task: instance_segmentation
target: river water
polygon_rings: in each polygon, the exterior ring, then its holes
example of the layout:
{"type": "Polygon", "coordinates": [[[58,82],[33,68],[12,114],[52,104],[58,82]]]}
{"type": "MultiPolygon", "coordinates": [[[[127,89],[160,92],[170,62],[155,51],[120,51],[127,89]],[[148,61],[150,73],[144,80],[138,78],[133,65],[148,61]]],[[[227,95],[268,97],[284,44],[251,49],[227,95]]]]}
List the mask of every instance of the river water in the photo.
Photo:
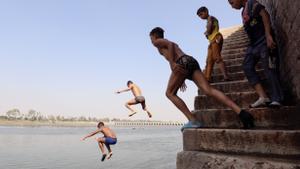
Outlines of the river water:
{"type": "Polygon", "coordinates": [[[111,128],[116,132],[118,139],[118,143],[111,147],[114,153],[111,159],[101,162],[101,154],[96,141],[92,138],[84,141],[80,141],[81,138],[96,128],[78,127],[8,127],[0,126],[0,169],[176,169],[176,153],[182,150],[182,135],[178,127],[143,127],[111,128]]]}

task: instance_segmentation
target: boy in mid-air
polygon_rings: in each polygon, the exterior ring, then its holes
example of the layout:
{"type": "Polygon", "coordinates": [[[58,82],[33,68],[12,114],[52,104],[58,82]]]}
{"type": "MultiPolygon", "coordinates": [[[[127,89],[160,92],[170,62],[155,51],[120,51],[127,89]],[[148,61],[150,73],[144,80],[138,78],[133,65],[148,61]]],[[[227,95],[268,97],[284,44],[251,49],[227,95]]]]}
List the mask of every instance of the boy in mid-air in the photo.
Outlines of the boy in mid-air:
{"type": "Polygon", "coordinates": [[[88,138],[95,135],[96,134],[101,132],[104,136],[105,137],[95,138],[98,143],[100,149],[102,153],[102,156],[101,161],[104,161],[107,155],[104,149],[104,145],[105,145],[109,153],[107,159],[110,159],[113,154],[111,149],[110,146],[111,145],[113,145],[117,143],[117,139],[115,134],[110,128],[105,126],[103,122],[99,122],[97,126],[97,130],[89,134],[81,139],[83,141],[88,138]]]}
{"type": "Polygon", "coordinates": [[[211,87],[205,78],[203,74],[200,69],[198,62],[192,57],[186,54],[181,50],[177,44],[164,38],[164,31],[161,27],[157,27],[152,29],[150,33],[151,42],[158,50],[160,54],[164,56],[169,63],[172,72],[170,76],[166,92],[166,95],[173,103],[187,118],[190,121],[182,127],[182,131],[186,128],[196,128],[201,127],[201,123],[197,121],[195,117],[190,111],[184,102],[181,98],[177,96],[177,92],[180,87],[183,92],[186,88],[184,81],[187,79],[192,80],[197,86],[199,88],[206,93],[206,95],[214,97],[222,103],[231,108],[235,112],[237,113],[241,120],[245,129],[248,129],[254,127],[254,120],[251,114],[243,110],[238,106],[229,98],[219,91],[211,87]]]}
{"type": "Polygon", "coordinates": [[[224,77],[224,81],[228,81],[229,79],[227,74],[225,65],[221,55],[221,52],[223,44],[223,37],[221,33],[219,31],[219,25],[218,20],[214,16],[210,16],[207,8],[203,6],[198,9],[197,14],[201,19],[206,20],[207,20],[206,30],[204,34],[209,41],[208,52],[207,56],[206,65],[204,73],[205,77],[208,81],[211,81],[211,76],[213,69],[215,63],[217,63],[224,77]]]}
{"type": "Polygon", "coordinates": [[[119,90],[115,93],[119,94],[123,92],[131,91],[135,98],[130,100],[129,101],[125,103],[125,106],[132,112],[129,114],[129,118],[130,117],[137,113],[137,111],[133,109],[130,105],[132,105],[141,104],[144,111],[146,111],[150,119],[152,116],[152,115],[148,110],[146,106],[146,103],[144,95],[143,97],[142,94],[141,89],[136,84],[131,81],[128,81],[127,84],[127,88],[122,90],[119,90]]]}
{"type": "Polygon", "coordinates": [[[281,102],[283,99],[283,94],[279,80],[277,72],[276,63],[276,59],[278,59],[276,55],[272,56],[270,55],[270,51],[275,50],[276,46],[272,34],[272,30],[270,21],[270,17],[264,6],[255,0],[228,0],[233,9],[239,9],[243,8],[242,15],[243,22],[245,31],[247,32],[250,41],[243,64],[243,68],[246,76],[249,82],[254,88],[256,92],[259,96],[258,100],[249,106],[254,108],[268,105],[272,107],[277,107],[281,106],[281,102]],[[265,75],[267,78],[270,85],[271,94],[271,98],[268,97],[264,89],[261,84],[260,79],[255,69],[255,67],[259,60],[261,60],[265,75]]]}

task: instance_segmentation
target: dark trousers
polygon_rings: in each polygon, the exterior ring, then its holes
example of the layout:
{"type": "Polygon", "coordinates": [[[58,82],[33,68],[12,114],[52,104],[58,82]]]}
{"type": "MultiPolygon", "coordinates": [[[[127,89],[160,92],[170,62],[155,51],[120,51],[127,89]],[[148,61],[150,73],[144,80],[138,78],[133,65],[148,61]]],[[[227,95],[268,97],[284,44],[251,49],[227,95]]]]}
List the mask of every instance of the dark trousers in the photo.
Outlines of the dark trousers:
{"type": "Polygon", "coordinates": [[[279,102],[283,100],[283,94],[279,80],[278,74],[276,68],[270,68],[269,65],[269,57],[270,57],[266,42],[267,41],[264,41],[254,46],[249,46],[247,50],[245,58],[243,64],[243,69],[248,80],[251,85],[254,86],[259,83],[260,83],[260,79],[255,69],[255,67],[259,60],[261,60],[264,71],[264,73],[268,81],[271,93],[271,101],[277,101],[279,102]]]}

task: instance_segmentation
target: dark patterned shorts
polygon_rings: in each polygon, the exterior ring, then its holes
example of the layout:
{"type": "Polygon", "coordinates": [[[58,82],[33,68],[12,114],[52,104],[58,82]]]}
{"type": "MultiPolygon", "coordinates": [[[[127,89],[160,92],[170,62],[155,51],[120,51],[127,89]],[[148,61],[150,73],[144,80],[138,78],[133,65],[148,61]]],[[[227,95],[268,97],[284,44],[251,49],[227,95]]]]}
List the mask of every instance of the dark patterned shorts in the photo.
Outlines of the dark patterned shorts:
{"type": "Polygon", "coordinates": [[[196,61],[193,57],[186,55],[184,55],[180,57],[176,62],[178,64],[186,71],[186,78],[190,80],[192,80],[193,73],[197,70],[200,70],[201,71],[200,67],[197,61],[197,59],[196,61]]]}
{"type": "Polygon", "coordinates": [[[135,96],[135,100],[137,103],[141,103],[145,102],[145,98],[142,96],[137,96],[136,98],[135,96]]]}

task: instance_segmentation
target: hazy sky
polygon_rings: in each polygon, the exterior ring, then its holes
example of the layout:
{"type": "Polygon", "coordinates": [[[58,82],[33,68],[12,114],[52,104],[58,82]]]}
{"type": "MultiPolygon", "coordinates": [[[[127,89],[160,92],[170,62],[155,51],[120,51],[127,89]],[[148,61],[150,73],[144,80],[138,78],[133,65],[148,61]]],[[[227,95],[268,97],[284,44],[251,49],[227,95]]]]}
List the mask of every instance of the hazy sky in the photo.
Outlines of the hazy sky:
{"type": "MultiPolygon", "coordinates": [[[[0,35],[0,74],[1,78],[0,97],[0,114],[4,114],[8,109],[17,108],[25,113],[32,109],[48,114],[70,116],[77,116],[82,115],[87,116],[127,118],[128,111],[124,106],[125,101],[133,98],[130,92],[117,95],[113,92],[126,87],[126,81],[131,80],[139,85],[142,89],[149,109],[153,112],[154,120],[176,120],[185,121],[185,118],[165,96],[165,91],[170,72],[168,64],[152,45],[149,36],[149,31],[158,25],[166,30],[165,35],[167,39],[177,42],[186,53],[195,57],[204,68],[207,49],[207,41],[203,34],[206,22],[197,17],[196,12],[199,7],[205,5],[210,9],[210,14],[216,16],[219,20],[221,28],[229,27],[240,23],[240,12],[232,9],[226,0],[141,0],[21,0],[1,0],[0,11],[1,30],[0,35]]],[[[187,82],[188,91],[180,95],[192,110],[197,90],[192,82],[187,82]]],[[[147,119],[146,115],[138,105],[139,114],[132,119],[147,119]]]]}

